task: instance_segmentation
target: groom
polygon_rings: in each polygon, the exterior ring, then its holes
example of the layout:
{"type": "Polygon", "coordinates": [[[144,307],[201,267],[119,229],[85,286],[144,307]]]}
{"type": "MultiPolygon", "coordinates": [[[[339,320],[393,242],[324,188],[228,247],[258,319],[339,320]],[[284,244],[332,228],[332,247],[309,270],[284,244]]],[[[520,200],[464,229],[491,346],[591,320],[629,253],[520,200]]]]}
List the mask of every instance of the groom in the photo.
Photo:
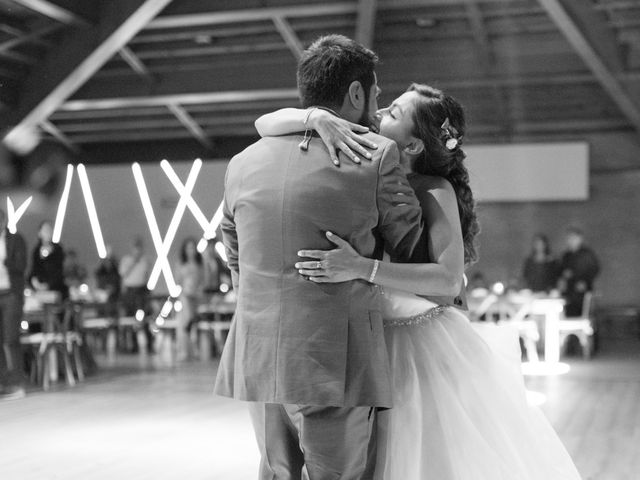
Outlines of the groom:
{"type": "MultiPolygon", "coordinates": [[[[341,169],[334,168],[328,152],[317,135],[307,137],[303,133],[262,139],[233,158],[227,169],[222,231],[238,300],[235,318],[222,356],[215,389],[218,394],[250,402],[250,411],[262,458],[260,479],[354,479],[369,478],[375,459],[373,441],[376,407],[391,407],[391,387],[377,287],[365,281],[317,284],[304,279],[294,267],[298,251],[305,248],[328,249],[332,247],[324,232],[331,231],[345,239],[363,255],[371,257],[381,254],[378,239],[399,258],[408,258],[421,234],[421,209],[400,168],[398,150],[394,142],[372,133],[366,134],[378,147],[371,160],[358,165],[343,162],[341,169]]],[[[298,87],[304,108],[315,106],[332,109],[347,120],[367,126],[377,109],[376,54],[353,41],[337,34],[319,38],[304,53],[298,65],[298,87]]]]}

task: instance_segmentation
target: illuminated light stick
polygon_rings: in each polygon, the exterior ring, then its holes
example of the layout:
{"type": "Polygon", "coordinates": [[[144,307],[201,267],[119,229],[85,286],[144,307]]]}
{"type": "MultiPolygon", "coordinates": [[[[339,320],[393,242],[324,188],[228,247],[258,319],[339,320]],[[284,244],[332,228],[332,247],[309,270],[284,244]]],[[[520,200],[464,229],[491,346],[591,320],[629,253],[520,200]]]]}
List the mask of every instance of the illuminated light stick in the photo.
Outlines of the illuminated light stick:
{"type": "Polygon", "coordinates": [[[215,238],[217,229],[221,222],[223,217],[223,213],[224,199],[220,204],[207,228],[204,233],[202,238],[198,241],[197,248],[198,252],[202,253],[206,248],[209,239],[215,238]]]}
{"type": "MultiPolygon", "coordinates": [[[[132,169],[134,177],[139,193],[144,212],[148,223],[153,242],[157,252],[160,252],[162,245],[162,240],[146,186],[140,165],[137,162],[132,164],[132,169]]],[[[163,272],[169,291],[172,296],[177,293],[175,296],[179,295],[180,287],[175,284],[170,265],[165,255],[162,259],[159,255],[158,259],[161,263],[163,272]]],[[[149,281],[147,287],[151,289],[149,281]]],[[[153,287],[156,287],[154,282],[153,287]]]]}
{"type": "MultiPolygon", "coordinates": [[[[196,220],[200,225],[204,232],[209,228],[209,222],[206,217],[189,192],[187,192],[185,187],[167,160],[162,160],[160,163],[161,167],[177,191],[180,196],[184,196],[187,202],[187,206],[194,216],[196,220]]],[[[201,162],[200,158],[195,161],[201,162]]]]}
{"type": "Polygon", "coordinates": [[[185,187],[181,195],[166,233],[164,240],[159,243],[159,249],[157,248],[158,257],[151,272],[147,285],[150,290],[154,289],[158,280],[162,265],[163,259],[166,260],[171,245],[175,237],[178,227],[186,209],[187,203],[187,199],[191,194],[195,185],[196,180],[203,162],[199,159],[195,159],[186,182],[185,187]]]}
{"type": "Polygon", "coordinates": [[[10,198],[10,197],[7,196],[7,228],[10,232],[11,233],[15,233],[15,223],[14,224],[15,213],[13,203],[10,198]],[[13,229],[14,231],[12,231],[12,227],[13,229]]]}
{"type": "Polygon", "coordinates": [[[199,253],[202,254],[204,253],[208,244],[208,239],[203,236],[199,241],[196,248],[199,253]]]}
{"type": "Polygon", "coordinates": [[[68,201],[71,182],[74,168],[72,164],[68,164],[65,183],[58,207],[56,218],[53,231],[52,240],[53,243],[59,243],[68,201]]]}
{"type": "Polygon", "coordinates": [[[102,259],[106,258],[107,254],[95,205],[85,167],[82,163],[77,166],[78,177],[80,181],[93,233],[99,257],[102,259]]]}
{"type": "Polygon", "coordinates": [[[34,197],[30,196],[20,206],[16,211],[10,197],[7,197],[7,208],[8,218],[7,227],[11,234],[15,234],[17,231],[17,224],[20,219],[28,207],[34,197]]]}
{"type": "Polygon", "coordinates": [[[223,243],[221,242],[216,242],[215,247],[216,252],[218,253],[222,260],[226,263],[228,263],[228,259],[226,253],[225,247],[223,243]]]}
{"type": "Polygon", "coordinates": [[[197,249],[199,253],[203,253],[206,248],[208,239],[215,238],[217,229],[222,219],[223,211],[223,203],[220,204],[211,221],[207,220],[204,214],[191,195],[187,192],[185,187],[167,160],[161,160],[161,167],[179,194],[187,196],[187,206],[194,216],[196,220],[200,225],[204,233],[197,245],[197,249]]]}

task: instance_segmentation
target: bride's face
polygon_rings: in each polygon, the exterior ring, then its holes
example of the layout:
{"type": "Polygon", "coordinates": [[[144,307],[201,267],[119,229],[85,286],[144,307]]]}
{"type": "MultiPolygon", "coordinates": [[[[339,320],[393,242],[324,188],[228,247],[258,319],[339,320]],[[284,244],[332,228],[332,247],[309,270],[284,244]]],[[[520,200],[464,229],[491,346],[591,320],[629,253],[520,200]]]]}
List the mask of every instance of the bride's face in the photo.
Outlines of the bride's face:
{"type": "Polygon", "coordinates": [[[380,134],[395,141],[401,150],[405,148],[413,139],[412,131],[414,127],[413,116],[418,93],[414,92],[406,92],[393,101],[389,107],[379,110],[376,115],[379,120],[379,130],[380,134]]]}

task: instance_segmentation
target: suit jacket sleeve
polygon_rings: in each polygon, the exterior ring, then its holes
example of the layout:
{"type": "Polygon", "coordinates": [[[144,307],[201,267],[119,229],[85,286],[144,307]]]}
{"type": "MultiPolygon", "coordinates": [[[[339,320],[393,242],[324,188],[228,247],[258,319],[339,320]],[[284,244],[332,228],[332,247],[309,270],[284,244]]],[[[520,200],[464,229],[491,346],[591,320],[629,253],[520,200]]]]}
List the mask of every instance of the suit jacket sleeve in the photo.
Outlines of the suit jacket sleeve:
{"type": "Polygon", "coordinates": [[[238,241],[234,217],[233,208],[231,204],[231,194],[229,182],[229,170],[228,168],[225,179],[225,194],[223,202],[223,217],[220,226],[222,233],[223,243],[224,243],[228,261],[227,263],[228,267],[231,271],[233,287],[237,290],[238,284],[239,269],[238,256],[238,241]]]}
{"type": "Polygon", "coordinates": [[[385,243],[385,248],[393,258],[402,261],[408,261],[420,239],[423,229],[422,210],[416,196],[399,164],[399,154],[396,144],[392,142],[385,147],[380,161],[377,191],[377,203],[379,214],[378,229],[385,243]]]}

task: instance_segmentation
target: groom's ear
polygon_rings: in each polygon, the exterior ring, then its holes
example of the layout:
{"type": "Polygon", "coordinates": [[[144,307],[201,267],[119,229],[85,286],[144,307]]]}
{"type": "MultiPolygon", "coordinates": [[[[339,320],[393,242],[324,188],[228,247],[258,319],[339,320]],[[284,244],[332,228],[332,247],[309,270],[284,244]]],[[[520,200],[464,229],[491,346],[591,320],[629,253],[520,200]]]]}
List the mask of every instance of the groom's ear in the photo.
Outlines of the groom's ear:
{"type": "Polygon", "coordinates": [[[410,143],[406,145],[403,149],[407,154],[412,155],[418,155],[424,151],[424,144],[422,140],[413,137],[410,143]]]}
{"type": "Polygon", "coordinates": [[[349,86],[348,92],[349,100],[353,108],[357,110],[362,110],[365,106],[365,93],[361,83],[358,81],[353,81],[349,86]]]}

